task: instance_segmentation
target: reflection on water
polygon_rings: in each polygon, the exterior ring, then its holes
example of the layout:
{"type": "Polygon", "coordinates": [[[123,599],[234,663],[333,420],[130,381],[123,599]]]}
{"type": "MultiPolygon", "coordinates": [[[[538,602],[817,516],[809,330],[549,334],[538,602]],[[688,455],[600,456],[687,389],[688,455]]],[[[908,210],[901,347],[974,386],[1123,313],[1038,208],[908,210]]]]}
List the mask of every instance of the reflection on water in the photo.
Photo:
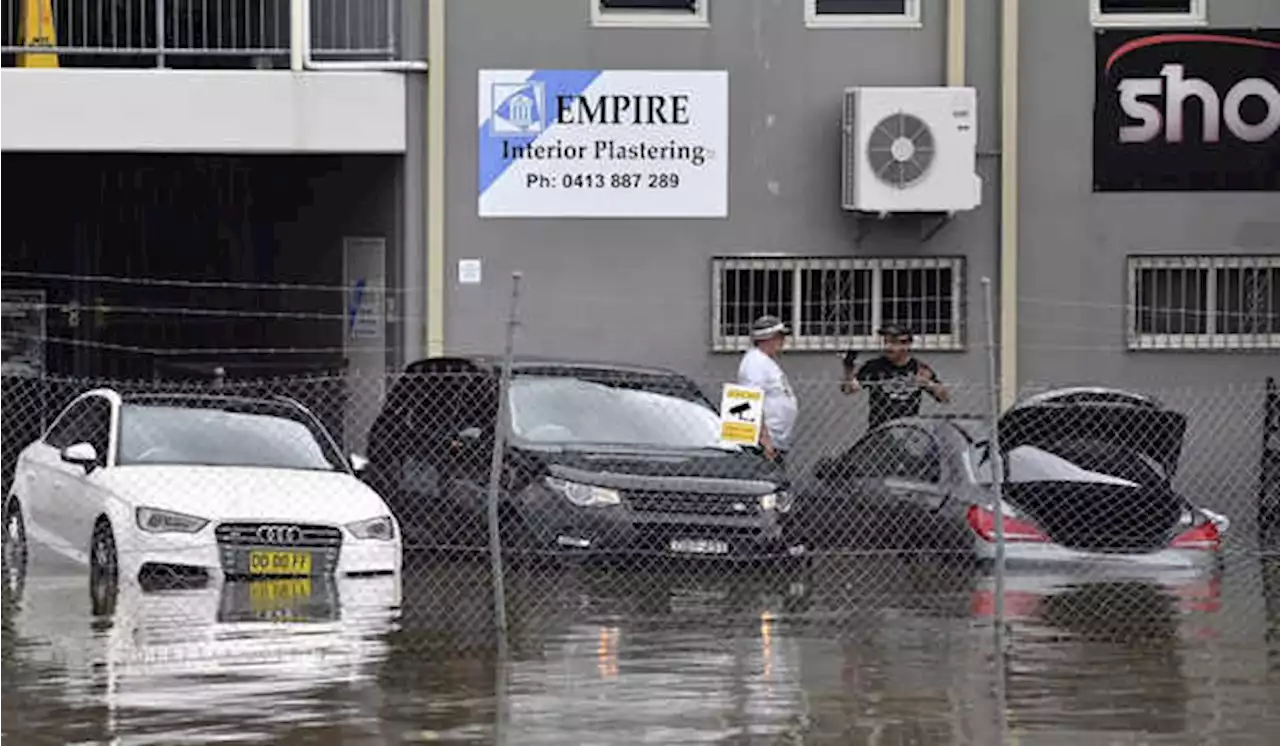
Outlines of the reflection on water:
{"type": "MultiPolygon", "coordinates": [[[[498,732],[513,744],[619,743],[997,744],[991,579],[974,571],[920,560],[831,556],[789,573],[508,567],[511,660],[500,668],[494,658],[487,564],[414,558],[400,578],[287,581],[156,591],[123,586],[110,614],[94,617],[86,580],[75,573],[19,575],[6,585],[3,612],[3,735],[21,743],[129,742],[170,744],[225,739],[282,743],[494,742],[498,732]]],[[[1097,579],[1016,572],[1007,578],[1005,678],[1009,727],[1020,743],[1264,743],[1278,731],[1280,560],[1234,559],[1223,572],[1097,579]]]]}

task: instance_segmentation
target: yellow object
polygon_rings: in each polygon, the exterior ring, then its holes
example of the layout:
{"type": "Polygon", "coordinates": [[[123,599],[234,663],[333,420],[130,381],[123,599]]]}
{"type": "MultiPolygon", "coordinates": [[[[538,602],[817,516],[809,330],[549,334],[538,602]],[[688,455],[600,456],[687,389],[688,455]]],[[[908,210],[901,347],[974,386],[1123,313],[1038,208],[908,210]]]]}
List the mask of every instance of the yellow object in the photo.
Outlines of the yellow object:
{"type": "MultiPolygon", "coordinates": [[[[22,0],[22,12],[20,44],[24,47],[57,47],[57,37],[52,8],[52,0],[22,0]]],[[[59,61],[56,53],[36,53],[24,52],[16,55],[17,67],[42,68],[59,68],[59,61]]]]}
{"type": "Polygon", "coordinates": [[[250,556],[249,572],[251,576],[260,575],[310,575],[312,566],[310,552],[268,551],[251,551],[250,556]]]}
{"type": "Polygon", "coordinates": [[[250,596],[251,608],[255,611],[272,611],[288,607],[294,603],[308,599],[312,594],[311,578],[299,578],[297,579],[269,580],[254,581],[250,585],[250,596]]]}
{"type": "Polygon", "coordinates": [[[727,443],[756,446],[760,442],[762,411],[764,396],[763,391],[757,388],[725,383],[723,389],[720,422],[721,440],[727,443]]]}

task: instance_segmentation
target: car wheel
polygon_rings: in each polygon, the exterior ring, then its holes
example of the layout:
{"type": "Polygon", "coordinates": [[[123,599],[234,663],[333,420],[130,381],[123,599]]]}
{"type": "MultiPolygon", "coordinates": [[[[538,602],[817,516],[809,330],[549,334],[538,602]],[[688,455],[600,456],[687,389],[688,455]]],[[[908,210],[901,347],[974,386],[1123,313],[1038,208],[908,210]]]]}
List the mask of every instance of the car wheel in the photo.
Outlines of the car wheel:
{"type": "Polygon", "coordinates": [[[90,550],[90,592],[94,616],[110,615],[114,609],[118,583],[118,557],[112,529],[109,522],[104,519],[95,524],[90,550]]]}
{"type": "Polygon", "coordinates": [[[25,577],[28,555],[25,526],[20,507],[17,498],[11,498],[6,505],[4,513],[3,556],[3,570],[5,587],[11,589],[20,588],[25,577]]]}
{"type": "Polygon", "coordinates": [[[25,556],[26,546],[25,527],[20,507],[17,498],[11,498],[6,505],[4,513],[4,531],[3,540],[5,549],[10,552],[19,553],[25,556]]]}

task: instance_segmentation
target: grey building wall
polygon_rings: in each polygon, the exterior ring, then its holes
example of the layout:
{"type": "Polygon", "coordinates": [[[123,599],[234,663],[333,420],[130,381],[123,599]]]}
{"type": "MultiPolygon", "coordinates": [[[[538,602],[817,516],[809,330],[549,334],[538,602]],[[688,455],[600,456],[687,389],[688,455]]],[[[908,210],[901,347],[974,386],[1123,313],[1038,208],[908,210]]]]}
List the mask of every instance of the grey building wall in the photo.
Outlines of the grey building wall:
{"type": "MultiPolygon", "coordinates": [[[[1280,355],[1276,351],[1244,352],[1127,351],[1125,347],[1127,286],[1126,259],[1130,254],[1280,253],[1280,195],[1273,193],[1092,193],[1092,116],[1094,97],[1094,41],[1087,2],[1022,1],[1019,183],[1019,373],[1024,385],[1104,383],[1154,391],[1189,413],[1191,419],[1183,470],[1183,485],[1195,496],[1232,513],[1234,518],[1251,520],[1262,438],[1262,388],[1266,375],[1280,375],[1280,355]]],[[[1280,4],[1270,0],[1208,0],[1207,11],[1210,27],[1280,27],[1280,4]]]]}
{"type": "MultiPolygon", "coordinates": [[[[981,276],[996,272],[999,161],[986,156],[978,163],[985,183],[984,206],[958,217],[924,245],[916,221],[878,223],[858,241],[858,222],[840,208],[840,115],[843,88],[858,85],[942,85],[945,81],[945,1],[925,0],[921,30],[806,29],[803,3],[771,0],[711,0],[709,29],[594,28],[586,0],[541,0],[532,4],[505,0],[470,0],[447,5],[447,281],[446,350],[451,351],[500,351],[512,270],[524,272],[519,351],[666,364],[713,381],[732,375],[738,355],[710,352],[711,257],[771,251],[803,255],[916,257],[938,255],[967,256],[968,351],[929,354],[941,374],[952,380],[977,380],[985,370],[980,338],[981,276]],[[729,71],[729,217],[725,219],[479,219],[476,206],[477,72],[483,68],[725,69],[729,71]],[[483,284],[457,285],[457,259],[483,258],[483,284]]],[[[981,150],[994,150],[998,51],[994,43],[972,43],[971,83],[979,88],[981,150]]],[[[794,353],[787,359],[792,378],[799,381],[833,377],[840,372],[832,353],[794,353]]],[[[971,38],[995,38],[998,20],[988,2],[974,3],[969,19],[971,38]]],[[[810,416],[811,428],[852,430],[826,410],[810,416]]],[[[842,412],[864,422],[863,406],[842,399],[842,412]]],[[[834,402],[830,385],[806,397],[834,402]]]]}

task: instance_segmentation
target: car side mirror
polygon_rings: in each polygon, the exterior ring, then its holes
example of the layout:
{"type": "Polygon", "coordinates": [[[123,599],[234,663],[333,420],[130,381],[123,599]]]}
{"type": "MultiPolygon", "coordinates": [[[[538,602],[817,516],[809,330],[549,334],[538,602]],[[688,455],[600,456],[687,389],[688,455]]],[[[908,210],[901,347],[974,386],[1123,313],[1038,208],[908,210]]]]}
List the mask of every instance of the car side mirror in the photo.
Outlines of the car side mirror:
{"type": "Polygon", "coordinates": [[[98,454],[95,447],[87,442],[81,442],[66,447],[61,452],[61,459],[65,462],[77,465],[83,468],[86,474],[92,471],[98,465],[98,454]]]}
{"type": "Polygon", "coordinates": [[[369,459],[359,454],[352,453],[349,457],[351,467],[355,473],[359,474],[364,472],[369,467],[369,459]]]}

